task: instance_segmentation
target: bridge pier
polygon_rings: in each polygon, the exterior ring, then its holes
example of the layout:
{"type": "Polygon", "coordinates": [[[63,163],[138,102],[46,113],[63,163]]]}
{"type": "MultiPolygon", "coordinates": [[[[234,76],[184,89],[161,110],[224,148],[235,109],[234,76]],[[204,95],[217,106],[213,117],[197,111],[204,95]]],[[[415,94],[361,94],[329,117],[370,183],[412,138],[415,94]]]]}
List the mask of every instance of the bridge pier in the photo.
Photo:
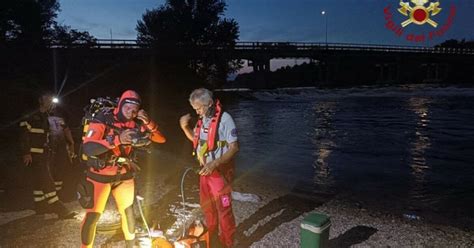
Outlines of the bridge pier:
{"type": "Polygon", "coordinates": [[[322,60],[320,59],[318,60],[311,58],[311,61],[316,61],[318,62],[314,62],[317,66],[317,70],[316,71],[317,75],[315,78],[317,84],[320,85],[328,85],[332,78],[332,74],[331,71],[335,70],[336,64],[337,63],[331,63],[330,64],[328,60],[322,60]]]}
{"type": "Polygon", "coordinates": [[[391,82],[399,80],[399,73],[400,67],[398,63],[379,63],[375,65],[377,73],[377,77],[376,81],[379,82],[385,83],[387,82],[391,82]]]}
{"type": "Polygon", "coordinates": [[[251,59],[253,60],[249,60],[249,66],[252,66],[254,72],[269,72],[270,70],[270,59],[251,59]]]}
{"type": "Polygon", "coordinates": [[[422,64],[422,67],[426,68],[425,69],[425,71],[423,81],[426,82],[439,82],[444,80],[445,76],[446,66],[442,64],[438,63],[432,63],[430,64],[422,64]]]}
{"type": "Polygon", "coordinates": [[[248,59],[248,64],[249,68],[251,66],[255,75],[254,79],[256,84],[257,85],[253,87],[260,88],[267,88],[271,87],[271,83],[268,78],[270,74],[270,59],[264,58],[251,58],[253,59],[248,59]]]}
{"type": "Polygon", "coordinates": [[[381,64],[383,63],[379,64],[376,64],[375,66],[378,72],[377,74],[378,74],[377,78],[377,82],[381,82],[385,81],[386,76],[385,69],[385,64],[381,64]]]}
{"type": "Polygon", "coordinates": [[[320,61],[318,64],[318,81],[323,83],[328,81],[327,74],[328,76],[328,71],[327,64],[323,62],[320,61]]]}

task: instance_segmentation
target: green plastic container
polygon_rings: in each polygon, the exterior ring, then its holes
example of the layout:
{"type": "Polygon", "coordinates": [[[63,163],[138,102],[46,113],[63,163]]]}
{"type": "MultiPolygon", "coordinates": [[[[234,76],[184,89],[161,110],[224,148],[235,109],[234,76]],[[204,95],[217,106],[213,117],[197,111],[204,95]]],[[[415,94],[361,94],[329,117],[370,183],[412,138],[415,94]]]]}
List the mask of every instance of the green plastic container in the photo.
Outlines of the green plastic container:
{"type": "Polygon", "coordinates": [[[301,224],[301,248],[328,248],[329,234],[330,226],[331,224],[329,216],[323,214],[317,213],[311,213],[305,217],[301,224]]]}

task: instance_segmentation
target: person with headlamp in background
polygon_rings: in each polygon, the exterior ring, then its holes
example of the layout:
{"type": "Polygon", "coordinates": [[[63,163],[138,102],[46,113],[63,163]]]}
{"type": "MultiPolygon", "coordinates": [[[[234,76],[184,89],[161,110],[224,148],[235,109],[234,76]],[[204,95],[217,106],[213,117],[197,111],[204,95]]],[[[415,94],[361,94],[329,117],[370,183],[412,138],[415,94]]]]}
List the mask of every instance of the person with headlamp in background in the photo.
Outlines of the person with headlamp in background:
{"type": "Polygon", "coordinates": [[[53,104],[53,94],[49,92],[44,92],[38,97],[39,109],[31,114],[27,115],[20,123],[21,130],[20,139],[20,148],[22,156],[22,162],[27,166],[32,168],[33,172],[33,193],[34,207],[36,214],[55,213],[62,219],[74,218],[77,213],[68,210],[60,200],[58,195],[51,171],[51,158],[50,126],[48,120],[53,104]]]}
{"type": "Polygon", "coordinates": [[[50,135],[49,138],[49,145],[51,152],[51,164],[50,169],[52,170],[52,174],[57,192],[61,200],[70,200],[74,197],[75,200],[76,193],[70,190],[72,187],[75,181],[70,178],[75,170],[72,165],[75,155],[76,157],[74,144],[75,144],[69,125],[69,119],[65,109],[61,107],[58,97],[54,96],[52,98],[52,107],[48,114],[49,130],[50,135]]]}
{"type": "Polygon", "coordinates": [[[84,185],[85,191],[89,192],[90,202],[82,201],[81,205],[87,210],[81,226],[81,247],[93,247],[97,223],[105,208],[108,198],[111,192],[115,200],[118,210],[121,215],[122,229],[127,247],[133,247],[135,242],[135,218],[133,212],[133,205],[135,193],[135,186],[134,175],[139,168],[133,159],[133,152],[137,147],[146,145],[152,142],[163,144],[166,140],[159,130],[157,125],[141,107],[141,98],[134,90],[127,90],[122,95],[116,108],[110,109],[105,109],[98,113],[90,123],[83,141],[83,151],[87,158],[87,164],[88,168],[84,185]]]}

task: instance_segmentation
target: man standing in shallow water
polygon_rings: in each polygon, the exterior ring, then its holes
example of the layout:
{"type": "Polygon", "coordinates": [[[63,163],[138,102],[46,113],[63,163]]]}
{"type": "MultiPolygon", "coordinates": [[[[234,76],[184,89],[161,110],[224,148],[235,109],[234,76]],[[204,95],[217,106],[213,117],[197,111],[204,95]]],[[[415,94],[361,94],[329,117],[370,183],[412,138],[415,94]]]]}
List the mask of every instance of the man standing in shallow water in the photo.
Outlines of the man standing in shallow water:
{"type": "Polygon", "coordinates": [[[199,119],[193,131],[189,125],[191,114],[186,114],[180,118],[180,125],[184,133],[189,140],[193,142],[194,154],[198,160],[201,167],[200,173],[200,204],[204,213],[210,236],[212,241],[219,235],[220,244],[226,247],[230,247],[234,246],[235,220],[232,209],[231,190],[232,192],[231,184],[233,180],[235,164],[234,159],[239,149],[236,126],[230,114],[222,110],[219,100],[214,100],[212,92],[204,88],[195,89],[190,95],[189,102],[199,117],[199,119]]]}

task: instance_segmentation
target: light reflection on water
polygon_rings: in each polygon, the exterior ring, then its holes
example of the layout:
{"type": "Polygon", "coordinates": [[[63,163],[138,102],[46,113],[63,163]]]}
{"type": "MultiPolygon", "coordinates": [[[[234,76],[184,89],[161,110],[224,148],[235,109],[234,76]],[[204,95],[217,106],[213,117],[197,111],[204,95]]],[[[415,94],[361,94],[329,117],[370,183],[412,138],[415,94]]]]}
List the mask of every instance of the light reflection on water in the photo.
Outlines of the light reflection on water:
{"type": "Polygon", "coordinates": [[[314,192],[345,192],[361,200],[373,201],[391,207],[395,205],[403,209],[454,213],[474,219],[474,165],[474,159],[470,155],[474,149],[474,101],[474,89],[466,88],[381,87],[339,90],[280,90],[251,92],[228,105],[227,109],[233,116],[238,127],[241,149],[238,161],[238,173],[261,173],[265,176],[274,177],[290,186],[303,188],[310,194],[314,192]]]}
{"type": "Polygon", "coordinates": [[[411,156],[410,166],[412,169],[413,180],[410,192],[410,200],[416,204],[428,200],[425,196],[428,193],[426,188],[428,182],[426,176],[427,172],[431,169],[429,164],[426,159],[425,154],[431,145],[429,135],[429,105],[431,101],[429,98],[411,97],[408,101],[410,110],[412,110],[415,115],[416,124],[414,128],[414,138],[411,144],[410,154],[411,156]]]}
{"type": "Polygon", "coordinates": [[[315,147],[314,157],[316,158],[314,161],[313,166],[315,170],[314,180],[317,190],[324,192],[332,192],[334,181],[331,171],[329,160],[332,151],[336,145],[333,140],[336,132],[332,126],[332,120],[336,107],[336,102],[324,102],[314,106],[313,110],[316,116],[320,116],[322,118],[316,118],[316,127],[314,128],[312,133],[313,137],[312,142],[315,147]]]}

